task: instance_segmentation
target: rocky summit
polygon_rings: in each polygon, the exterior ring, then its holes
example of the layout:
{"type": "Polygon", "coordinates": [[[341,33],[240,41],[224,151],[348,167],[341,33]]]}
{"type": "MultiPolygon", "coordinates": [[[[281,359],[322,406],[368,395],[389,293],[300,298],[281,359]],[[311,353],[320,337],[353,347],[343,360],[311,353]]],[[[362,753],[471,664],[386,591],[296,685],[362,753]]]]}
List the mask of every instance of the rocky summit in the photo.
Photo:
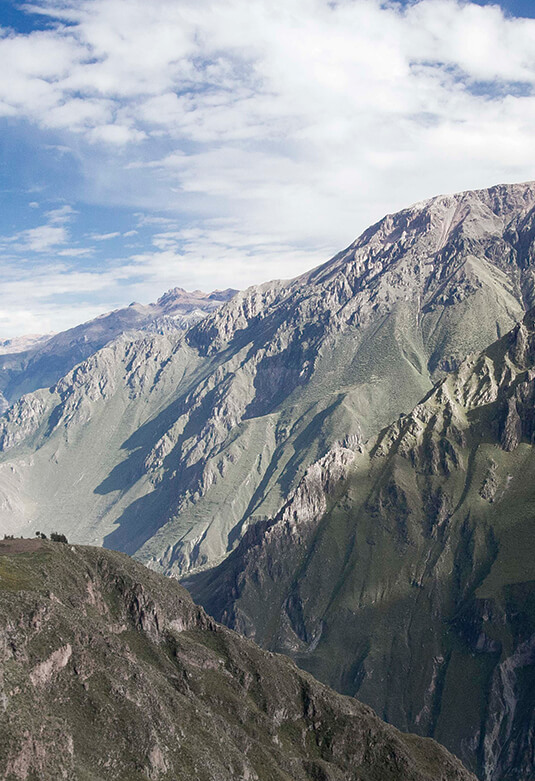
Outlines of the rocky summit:
{"type": "Polygon", "coordinates": [[[535,611],[535,539],[533,521],[535,495],[535,313],[533,308],[519,325],[480,354],[468,357],[412,410],[361,447],[337,446],[310,468],[278,516],[250,527],[235,552],[215,570],[203,573],[187,582],[194,595],[216,618],[250,636],[269,649],[288,653],[304,668],[343,693],[354,695],[371,705],[381,717],[403,729],[434,737],[455,753],[485,781],[524,781],[535,777],[534,741],[535,611]]]}
{"type": "Polygon", "coordinates": [[[380,721],[368,706],[337,694],[296,668],[290,660],[264,651],[210,619],[177,582],[155,574],[119,553],[34,539],[0,542],[0,777],[9,781],[72,779],[79,781],[158,781],[319,781],[476,781],[457,759],[433,741],[402,733],[380,721]]]}
{"type": "Polygon", "coordinates": [[[242,292],[185,332],[150,332],[119,336],[75,367],[50,388],[25,395],[7,411],[0,424],[0,521],[7,532],[57,528],[74,540],[123,550],[165,573],[184,575],[222,561],[235,547],[250,523],[276,515],[310,466],[336,446],[361,444],[415,405],[447,371],[454,370],[471,351],[479,351],[508,331],[534,302],[535,184],[528,183],[435,198],[383,219],[326,264],[294,280],[264,284],[242,292]]]}

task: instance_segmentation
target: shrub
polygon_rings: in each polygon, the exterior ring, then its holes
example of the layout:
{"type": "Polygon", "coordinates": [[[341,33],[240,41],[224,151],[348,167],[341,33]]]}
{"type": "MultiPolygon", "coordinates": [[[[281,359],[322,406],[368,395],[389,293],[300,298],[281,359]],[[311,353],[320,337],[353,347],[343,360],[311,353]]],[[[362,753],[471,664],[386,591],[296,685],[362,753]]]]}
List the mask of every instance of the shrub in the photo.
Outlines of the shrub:
{"type": "Polygon", "coordinates": [[[50,537],[51,541],[64,543],[68,543],[67,537],[63,534],[55,532],[51,532],[50,537]]]}

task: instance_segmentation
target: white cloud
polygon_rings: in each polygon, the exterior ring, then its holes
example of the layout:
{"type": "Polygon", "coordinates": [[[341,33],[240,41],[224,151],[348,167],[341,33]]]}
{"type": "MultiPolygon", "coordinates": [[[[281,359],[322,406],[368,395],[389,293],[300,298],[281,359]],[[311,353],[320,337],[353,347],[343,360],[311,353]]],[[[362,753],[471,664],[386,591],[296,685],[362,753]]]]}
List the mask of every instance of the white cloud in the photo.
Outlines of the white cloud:
{"type": "Polygon", "coordinates": [[[258,281],[258,266],[264,270],[263,279],[288,278],[304,272],[325,260],[327,251],[326,246],[297,248],[280,240],[272,234],[254,234],[241,232],[239,224],[216,221],[213,225],[157,234],[153,238],[155,250],[132,255],[129,266],[122,267],[130,274],[130,284],[140,284],[135,281],[139,276],[145,280],[140,290],[149,289],[156,295],[162,290],[171,287],[179,280],[189,289],[200,288],[207,291],[228,286],[228,267],[232,265],[234,286],[244,288],[258,281]]]}
{"type": "Polygon", "coordinates": [[[121,234],[120,232],[116,231],[117,232],[101,233],[102,234],[96,233],[90,234],[90,239],[98,241],[105,241],[113,239],[120,236],[121,234]]]}
{"type": "MultiPolygon", "coordinates": [[[[328,257],[383,214],[434,194],[535,177],[535,20],[507,18],[498,6],[482,6],[462,0],[419,0],[405,4],[375,0],[151,0],[42,0],[32,9],[48,17],[50,28],[27,35],[7,33],[0,37],[0,114],[31,122],[62,150],[74,149],[82,180],[80,189],[89,202],[136,209],[140,242],[152,228],[156,233],[152,245],[132,258],[125,244],[123,265],[106,278],[96,271],[91,283],[107,281],[119,301],[155,297],[158,285],[236,286],[274,276],[295,274],[328,257]]],[[[64,257],[88,254],[90,247],[69,246],[69,214],[47,217],[47,224],[18,234],[17,243],[38,254],[56,248],[64,257]]],[[[118,232],[95,231],[89,238],[101,242],[118,232]]],[[[63,290],[63,276],[50,272],[52,280],[63,290]]]]}
{"type": "Polygon", "coordinates": [[[106,127],[102,124],[113,120],[113,115],[110,109],[110,104],[106,101],[87,98],[83,99],[79,98],[68,99],[47,110],[41,121],[44,127],[51,128],[65,129],[75,131],[89,130],[90,136],[95,133],[99,126],[106,127]]]}
{"type": "Polygon", "coordinates": [[[55,254],[60,257],[86,257],[91,256],[95,251],[91,248],[80,248],[73,247],[57,251],[55,254]]]}
{"type": "MultiPolygon", "coordinates": [[[[21,231],[10,236],[0,237],[0,250],[25,254],[32,253],[48,253],[55,251],[62,255],[73,254],[80,254],[80,250],[63,249],[59,252],[57,248],[67,243],[70,238],[69,230],[66,226],[71,222],[77,213],[70,205],[64,205],[44,213],[48,223],[21,231]]],[[[88,251],[84,250],[84,254],[88,251]]]]}
{"type": "Polygon", "coordinates": [[[89,140],[94,143],[102,142],[108,144],[117,145],[121,146],[130,142],[136,142],[140,141],[146,137],[145,132],[124,125],[116,124],[108,124],[95,127],[88,134],[89,140]]]}
{"type": "Polygon", "coordinates": [[[72,220],[78,212],[69,205],[65,205],[51,210],[45,213],[48,220],[49,224],[56,225],[63,225],[72,221],[72,220]]]}
{"type": "Polygon", "coordinates": [[[17,249],[40,253],[49,251],[51,249],[66,242],[67,238],[67,230],[63,227],[55,227],[52,225],[44,225],[21,232],[17,238],[20,242],[16,246],[17,249]]]}

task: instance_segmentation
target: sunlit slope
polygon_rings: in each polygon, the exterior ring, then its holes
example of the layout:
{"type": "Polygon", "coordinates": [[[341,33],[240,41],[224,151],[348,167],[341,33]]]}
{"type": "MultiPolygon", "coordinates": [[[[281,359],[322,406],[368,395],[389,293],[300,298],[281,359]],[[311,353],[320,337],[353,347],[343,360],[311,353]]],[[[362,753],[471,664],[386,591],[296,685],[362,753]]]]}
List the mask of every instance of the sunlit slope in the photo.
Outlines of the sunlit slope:
{"type": "Polygon", "coordinates": [[[534,185],[505,186],[434,199],[385,218],[327,264],[293,281],[268,283],[245,290],[182,336],[153,334],[130,342],[125,338],[109,345],[61,380],[53,390],[27,396],[5,417],[0,435],[4,451],[0,473],[3,527],[10,531],[57,528],[80,540],[125,550],[165,572],[184,572],[221,560],[232,548],[251,519],[275,514],[308,467],[340,440],[365,441],[403,412],[408,412],[442,373],[509,330],[533,299],[534,185]]]}
{"type": "Polygon", "coordinates": [[[219,568],[196,577],[188,584],[194,595],[217,619],[254,637],[262,646],[291,654],[299,664],[343,693],[353,694],[373,706],[382,717],[404,729],[435,737],[488,781],[532,778],[535,774],[533,755],[535,644],[535,310],[521,324],[478,357],[469,358],[412,411],[361,448],[338,447],[311,469],[280,515],[249,530],[236,551],[219,568]]]}

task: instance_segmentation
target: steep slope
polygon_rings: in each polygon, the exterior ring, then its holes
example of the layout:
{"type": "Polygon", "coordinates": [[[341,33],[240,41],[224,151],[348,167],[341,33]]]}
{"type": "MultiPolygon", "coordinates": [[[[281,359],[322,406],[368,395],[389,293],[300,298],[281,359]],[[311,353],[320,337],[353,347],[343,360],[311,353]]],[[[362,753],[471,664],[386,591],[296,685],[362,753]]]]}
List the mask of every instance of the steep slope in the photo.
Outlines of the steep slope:
{"type": "Polygon", "coordinates": [[[143,329],[184,330],[231,298],[237,291],[233,290],[217,291],[207,294],[200,291],[188,292],[179,287],[166,292],[156,303],[145,305],[134,303],[128,307],[108,313],[69,330],[46,337],[22,338],[0,343],[0,410],[5,409],[26,393],[53,385],[79,363],[123,333],[143,329]]]}
{"type": "Polygon", "coordinates": [[[176,582],[154,574],[122,555],[100,550],[29,540],[0,542],[0,776],[8,781],[31,779],[92,779],[235,781],[315,781],[475,781],[459,761],[434,742],[403,734],[381,722],[369,708],[333,692],[298,670],[288,659],[261,651],[252,643],[215,624],[176,582]]]}
{"type": "Polygon", "coordinates": [[[78,541],[101,543],[133,554],[164,572],[187,572],[222,559],[234,547],[250,520],[276,514],[307,468],[342,438],[363,442],[403,412],[408,412],[445,371],[455,367],[470,351],[479,350],[510,329],[525,308],[534,304],[535,184],[524,184],[437,198],[383,219],[327,264],[294,280],[266,284],[247,289],[182,335],[154,334],[112,343],[65,377],[52,390],[27,396],[6,415],[0,429],[4,452],[0,466],[1,524],[10,531],[57,528],[78,541]]]}
{"type": "Polygon", "coordinates": [[[251,636],[264,647],[290,654],[299,664],[343,693],[357,695],[393,725],[437,738],[487,781],[521,781],[535,776],[533,730],[535,723],[535,526],[535,313],[532,309],[521,324],[479,356],[468,358],[414,409],[361,449],[339,445],[310,469],[278,517],[249,529],[236,551],[215,571],[203,573],[189,582],[194,598],[219,620],[251,636]]]}

